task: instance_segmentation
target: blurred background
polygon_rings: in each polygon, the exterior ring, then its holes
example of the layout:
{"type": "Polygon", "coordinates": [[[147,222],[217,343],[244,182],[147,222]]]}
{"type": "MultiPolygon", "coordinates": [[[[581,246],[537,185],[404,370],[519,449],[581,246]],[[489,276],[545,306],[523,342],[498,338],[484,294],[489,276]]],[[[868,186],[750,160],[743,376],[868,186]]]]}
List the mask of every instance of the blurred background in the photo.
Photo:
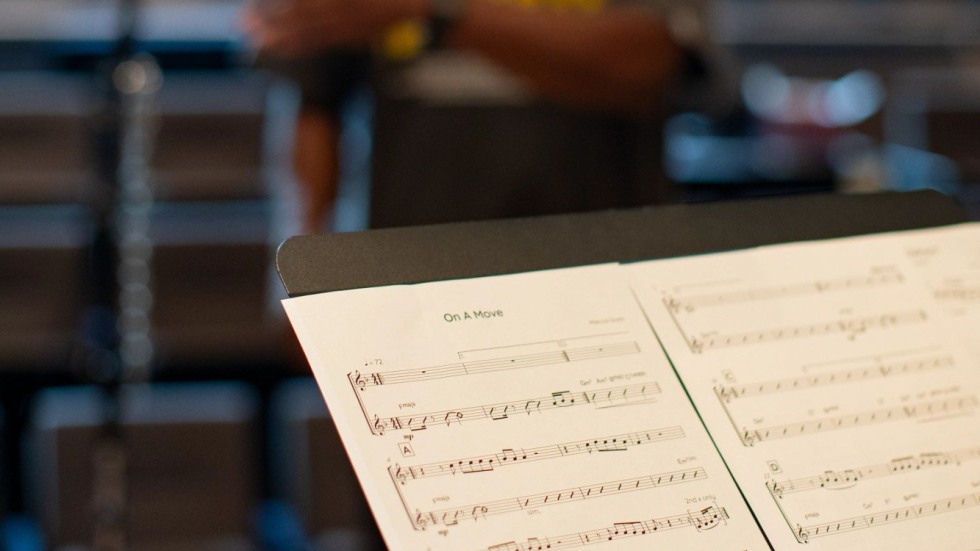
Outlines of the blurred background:
{"type": "MultiPolygon", "coordinates": [[[[120,41],[120,3],[106,0],[0,0],[0,527],[0,549],[366,549],[375,546],[367,513],[336,436],[277,302],[284,297],[272,263],[276,245],[297,231],[290,140],[299,98],[292,84],[252,68],[252,55],[236,25],[240,0],[148,0],[141,3],[133,41],[120,41]]],[[[709,34],[730,61],[743,109],[721,121],[699,112],[678,113],[664,126],[664,167],[676,186],[675,201],[708,201],[793,193],[936,189],[957,198],[974,219],[980,219],[980,2],[963,0],[715,0],[709,34]]],[[[345,107],[341,153],[345,164],[333,229],[346,232],[366,228],[372,99],[365,94],[345,107]]]]}

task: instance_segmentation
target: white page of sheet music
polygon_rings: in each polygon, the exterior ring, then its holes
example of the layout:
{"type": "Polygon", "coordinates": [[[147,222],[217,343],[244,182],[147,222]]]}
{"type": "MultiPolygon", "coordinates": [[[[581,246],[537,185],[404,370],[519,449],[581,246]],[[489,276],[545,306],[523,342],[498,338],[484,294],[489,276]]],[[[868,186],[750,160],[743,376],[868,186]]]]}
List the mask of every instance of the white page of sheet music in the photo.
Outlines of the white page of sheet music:
{"type": "Polygon", "coordinates": [[[775,549],[792,549],[807,541],[810,549],[859,550],[872,549],[973,551],[980,540],[980,431],[977,412],[980,393],[980,302],[980,226],[973,225],[790,245],[629,265],[632,284],[661,342],[745,496],[775,549]]]}
{"type": "Polygon", "coordinates": [[[980,358],[980,224],[969,224],[946,228],[937,229],[927,232],[901,236],[900,242],[896,245],[902,249],[903,253],[921,276],[930,295],[952,320],[952,331],[959,333],[959,341],[970,347],[976,356],[980,358]]]}
{"type": "Polygon", "coordinates": [[[606,265],[505,276],[330,293],[286,300],[285,305],[387,544],[393,549],[472,550],[533,550],[592,546],[607,550],[654,549],[760,550],[769,548],[657,343],[618,265],[606,265]]]}

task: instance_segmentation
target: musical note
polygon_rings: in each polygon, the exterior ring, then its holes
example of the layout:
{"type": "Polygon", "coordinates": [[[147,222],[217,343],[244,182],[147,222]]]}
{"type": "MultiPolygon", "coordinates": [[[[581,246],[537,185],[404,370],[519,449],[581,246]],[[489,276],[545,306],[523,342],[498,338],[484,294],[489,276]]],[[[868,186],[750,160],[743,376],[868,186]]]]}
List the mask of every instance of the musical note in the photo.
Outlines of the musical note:
{"type": "Polygon", "coordinates": [[[633,478],[564,489],[531,495],[508,498],[480,504],[437,510],[428,513],[427,517],[444,523],[446,519],[463,520],[478,510],[480,518],[564,503],[604,497],[707,479],[707,475],[703,468],[698,467],[692,469],[644,476],[633,478]]]}
{"type": "Polygon", "coordinates": [[[445,414],[443,420],[446,424],[446,426],[450,426],[454,422],[458,424],[462,421],[464,414],[458,411],[450,411],[445,414]]]}
{"type": "Polygon", "coordinates": [[[954,287],[938,288],[933,291],[933,296],[936,300],[941,301],[963,303],[980,302],[980,286],[976,287],[954,287]]]}
{"type": "Polygon", "coordinates": [[[366,377],[358,372],[347,375],[361,391],[371,387],[418,382],[428,380],[515,369],[522,369],[541,366],[598,359],[640,353],[639,344],[635,341],[620,342],[506,357],[457,363],[418,369],[410,369],[371,373],[366,377]]]}
{"type": "Polygon", "coordinates": [[[646,385],[636,385],[594,392],[589,392],[583,393],[586,399],[600,409],[630,405],[637,403],[644,403],[654,399],[647,396],[648,391],[655,394],[660,392],[660,388],[655,382],[648,386],[646,385]]]}
{"type": "MultiPolygon", "coordinates": [[[[565,407],[575,405],[575,396],[569,391],[560,391],[552,394],[552,405],[556,407],[565,407]]],[[[583,395],[587,400],[587,393],[583,395]]]]}
{"type": "MultiPolygon", "coordinates": [[[[407,418],[407,423],[406,425],[410,431],[416,431],[427,430],[430,417],[431,416],[425,415],[420,418],[418,417],[413,417],[407,418]]],[[[391,427],[393,428],[402,424],[399,418],[391,418],[391,427]]]]}
{"type": "Polygon", "coordinates": [[[620,534],[624,535],[628,534],[633,535],[641,535],[646,533],[646,527],[642,521],[629,521],[627,522],[617,522],[613,524],[613,534],[618,536],[620,534]]]}
{"type": "Polygon", "coordinates": [[[757,396],[768,394],[801,390],[837,384],[852,383],[889,377],[893,376],[914,374],[954,366],[953,357],[946,355],[941,355],[903,362],[880,363],[852,369],[798,377],[749,383],[741,385],[720,386],[715,388],[718,398],[725,403],[730,403],[733,399],[757,396]]]}
{"type": "Polygon", "coordinates": [[[451,526],[459,524],[459,517],[463,512],[459,510],[455,511],[442,513],[440,520],[440,524],[447,526],[451,526]]]}
{"type": "Polygon", "coordinates": [[[701,510],[697,513],[691,513],[690,516],[694,527],[699,531],[706,531],[714,528],[724,521],[726,517],[722,516],[721,512],[715,507],[708,507],[701,510]]]}
{"type": "Polygon", "coordinates": [[[481,519],[485,519],[487,514],[489,510],[485,505],[479,505],[472,508],[470,515],[474,521],[481,519]]]}
{"type": "Polygon", "coordinates": [[[934,468],[960,465],[964,462],[980,459],[980,447],[972,447],[944,453],[923,453],[916,457],[905,457],[892,460],[888,462],[835,471],[829,471],[816,475],[781,481],[769,481],[771,493],[777,497],[793,493],[823,489],[836,490],[852,487],[863,480],[892,476],[934,468]]]}
{"type": "Polygon", "coordinates": [[[917,310],[824,321],[810,324],[730,334],[717,334],[711,333],[696,337],[687,338],[691,350],[698,353],[712,349],[774,342],[783,340],[840,334],[852,339],[865,332],[875,329],[879,330],[901,325],[924,322],[927,318],[926,311],[917,310]]]}
{"type": "Polygon", "coordinates": [[[676,439],[684,438],[685,434],[680,426],[662,428],[593,438],[526,449],[505,448],[499,453],[489,454],[454,460],[407,467],[397,465],[391,468],[394,478],[404,485],[410,480],[447,475],[484,473],[493,472],[495,469],[530,462],[583,454],[601,453],[613,451],[625,451],[634,446],[676,439]]]}
{"type": "Polygon", "coordinates": [[[546,397],[525,399],[502,403],[460,408],[444,411],[405,416],[387,417],[373,416],[372,433],[376,435],[382,435],[386,432],[407,428],[413,431],[427,430],[433,427],[444,425],[448,427],[466,422],[486,419],[499,420],[503,417],[494,417],[491,412],[507,411],[520,412],[527,415],[549,410],[575,406],[590,405],[600,409],[610,407],[650,403],[656,400],[655,395],[661,393],[658,383],[644,383],[585,392],[560,391],[546,397]],[[433,425],[433,421],[440,421],[433,425]]]}
{"type": "Polygon", "coordinates": [[[511,407],[509,405],[505,405],[503,408],[499,408],[495,407],[491,409],[489,413],[489,417],[494,420],[501,420],[509,418],[508,411],[511,407]]]}
{"type": "Polygon", "coordinates": [[[654,518],[646,520],[616,522],[611,526],[558,536],[548,537],[530,537],[523,544],[513,540],[483,548],[487,551],[538,551],[544,549],[564,549],[606,543],[623,539],[651,535],[668,530],[683,528],[694,528],[700,531],[725,523],[729,517],[725,508],[714,504],[695,513],[689,512],[667,517],[654,518]]]}
{"type": "Polygon", "coordinates": [[[809,434],[856,427],[873,424],[912,419],[923,420],[970,413],[979,405],[976,396],[971,395],[957,398],[914,403],[908,405],[825,418],[816,419],[743,431],[739,434],[744,446],[752,446],[762,441],[800,436],[809,434]]]}
{"type": "Polygon", "coordinates": [[[797,538],[804,542],[810,539],[829,536],[856,530],[865,529],[927,516],[931,516],[968,508],[980,505],[980,493],[974,493],[901,508],[876,513],[798,528],[797,538]]]}

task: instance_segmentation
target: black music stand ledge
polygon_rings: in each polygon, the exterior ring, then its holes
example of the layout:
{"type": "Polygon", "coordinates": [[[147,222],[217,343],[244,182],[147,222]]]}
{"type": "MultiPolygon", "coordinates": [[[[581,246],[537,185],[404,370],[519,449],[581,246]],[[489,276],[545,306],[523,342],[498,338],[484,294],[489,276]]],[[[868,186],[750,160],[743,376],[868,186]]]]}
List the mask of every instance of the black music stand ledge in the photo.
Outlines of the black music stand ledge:
{"type": "Polygon", "coordinates": [[[285,241],[277,252],[277,268],[289,297],[340,290],[514,273],[609,262],[627,262],[733,250],[765,245],[942,226],[968,221],[967,213],[952,199],[935,191],[887,192],[864,195],[806,195],[716,203],[677,205],[517,219],[495,220],[294,237],[285,241]]]}

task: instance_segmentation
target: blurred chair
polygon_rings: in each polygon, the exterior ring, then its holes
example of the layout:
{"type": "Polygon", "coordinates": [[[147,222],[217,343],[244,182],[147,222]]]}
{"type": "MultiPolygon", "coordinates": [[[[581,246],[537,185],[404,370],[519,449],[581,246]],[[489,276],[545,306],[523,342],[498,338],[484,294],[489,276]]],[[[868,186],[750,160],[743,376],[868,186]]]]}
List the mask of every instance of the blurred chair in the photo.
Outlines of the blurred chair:
{"type": "Polygon", "coordinates": [[[82,272],[84,265],[84,253],[89,225],[86,210],[74,205],[0,206],[0,317],[0,370],[30,371],[49,370],[53,366],[65,370],[73,336],[76,332],[81,308],[82,272]]]}
{"type": "Polygon", "coordinates": [[[270,311],[270,291],[273,287],[272,248],[279,240],[275,233],[276,200],[269,157],[271,127],[276,125],[276,112],[266,109],[272,84],[258,73],[228,69],[224,70],[187,70],[166,72],[156,99],[156,129],[150,166],[155,198],[150,236],[154,246],[152,285],[155,294],[152,316],[153,330],[160,362],[163,366],[220,369],[281,362],[284,320],[277,305],[270,311]]]}
{"type": "Polygon", "coordinates": [[[154,210],[150,235],[154,246],[152,285],[155,293],[152,315],[153,329],[160,362],[167,366],[188,366],[211,370],[234,369],[238,375],[243,365],[281,361],[282,318],[270,314],[267,298],[270,286],[272,256],[270,206],[260,201],[159,203],[154,210]]]}
{"type": "Polygon", "coordinates": [[[35,71],[0,71],[0,187],[0,204],[28,204],[78,202],[85,199],[85,192],[95,180],[94,165],[91,161],[95,149],[90,142],[91,115],[96,104],[92,77],[88,75],[35,71]]]}
{"type": "Polygon", "coordinates": [[[352,467],[314,379],[294,379],[283,383],[274,393],[270,405],[269,443],[274,492],[294,512],[315,549],[326,551],[344,551],[384,549],[352,467]]]}
{"type": "MultiPolygon", "coordinates": [[[[248,386],[236,383],[171,383],[124,387],[121,394],[121,428],[128,455],[128,506],[125,510],[128,548],[138,551],[253,550],[251,520],[256,503],[258,467],[256,430],[257,398],[248,386]]],[[[25,496],[30,512],[38,519],[49,549],[65,549],[92,544],[93,455],[106,413],[107,396],[96,387],[49,388],[37,395],[24,453],[25,496]]]]}
{"type": "Polygon", "coordinates": [[[155,293],[152,311],[153,333],[160,365],[241,369],[242,364],[275,363],[280,351],[282,316],[270,316],[268,297],[271,273],[274,205],[269,188],[266,147],[269,119],[266,109],[269,81],[258,74],[232,69],[186,70],[164,72],[162,84],[154,99],[153,145],[149,166],[156,201],[151,216],[150,240],[153,244],[151,287],[155,293]]]}
{"type": "Polygon", "coordinates": [[[258,74],[237,70],[186,71],[167,72],[156,98],[157,128],[151,166],[156,199],[170,201],[262,199],[267,193],[263,176],[263,149],[267,81],[258,74]]]}

